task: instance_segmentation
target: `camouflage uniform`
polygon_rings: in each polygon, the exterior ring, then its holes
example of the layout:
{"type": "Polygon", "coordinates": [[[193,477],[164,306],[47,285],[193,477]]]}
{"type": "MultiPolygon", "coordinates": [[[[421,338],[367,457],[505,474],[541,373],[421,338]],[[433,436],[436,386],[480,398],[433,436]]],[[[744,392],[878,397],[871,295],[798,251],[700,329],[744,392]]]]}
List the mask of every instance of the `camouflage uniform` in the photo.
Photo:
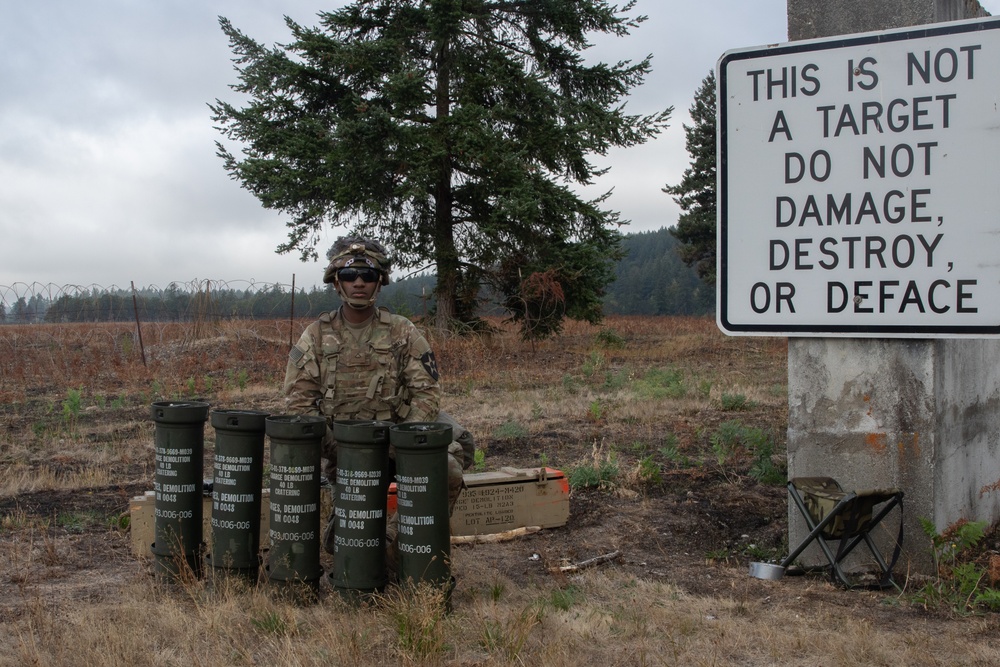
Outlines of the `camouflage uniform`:
{"type": "Polygon", "coordinates": [[[329,421],[345,419],[368,419],[397,422],[412,421],[432,421],[438,416],[440,389],[434,356],[426,340],[409,320],[380,308],[375,311],[372,322],[357,341],[338,312],[325,313],[305,330],[290,354],[285,381],[286,404],[293,414],[325,415],[329,421]]]}
{"type": "MultiPolygon", "coordinates": [[[[324,415],[329,423],[323,445],[324,472],[328,480],[336,479],[336,445],[332,436],[333,420],[366,419],[396,422],[441,421],[454,422],[439,412],[440,388],[434,355],[425,338],[408,319],[378,307],[368,327],[359,334],[348,327],[339,311],[323,314],[318,321],[308,326],[290,353],[284,385],[287,407],[291,414],[324,415]]],[[[448,487],[449,508],[452,509],[464,485],[462,469],[471,463],[471,435],[458,427],[454,436],[458,440],[449,446],[448,487]]],[[[389,455],[394,469],[394,449],[390,447],[389,455]]]]}

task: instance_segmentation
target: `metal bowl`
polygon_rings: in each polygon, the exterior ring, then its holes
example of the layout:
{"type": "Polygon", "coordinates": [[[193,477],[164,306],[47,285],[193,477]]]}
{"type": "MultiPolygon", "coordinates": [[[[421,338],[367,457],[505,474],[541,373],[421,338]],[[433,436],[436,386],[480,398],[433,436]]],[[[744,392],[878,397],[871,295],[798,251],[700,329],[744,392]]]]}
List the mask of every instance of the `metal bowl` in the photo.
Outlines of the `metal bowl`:
{"type": "Polygon", "coordinates": [[[769,580],[777,580],[782,578],[785,573],[785,568],[780,565],[760,562],[752,562],[750,565],[749,574],[755,578],[769,580]]]}

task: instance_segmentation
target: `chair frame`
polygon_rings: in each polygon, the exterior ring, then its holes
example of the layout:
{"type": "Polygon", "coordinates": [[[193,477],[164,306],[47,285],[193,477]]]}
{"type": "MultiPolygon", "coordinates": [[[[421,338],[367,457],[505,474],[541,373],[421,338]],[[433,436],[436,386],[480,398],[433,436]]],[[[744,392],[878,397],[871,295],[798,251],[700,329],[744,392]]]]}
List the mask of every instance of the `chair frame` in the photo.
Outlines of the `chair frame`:
{"type": "Polygon", "coordinates": [[[872,518],[866,531],[858,531],[858,526],[849,521],[840,538],[826,538],[822,532],[848,509],[860,495],[857,491],[845,492],[837,481],[827,477],[844,496],[839,500],[831,511],[818,523],[812,517],[801,494],[795,485],[796,479],[789,480],[787,486],[790,496],[805,520],[810,530],[809,534],[781,563],[781,567],[786,568],[815,540],[830,563],[831,579],[847,588],[855,587],[840,565],[860,543],[864,542],[881,570],[879,587],[884,588],[896,585],[891,574],[902,547],[903,529],[902,512],[903,490],[893,489],[882,492],[889,497],[873,506],[884,505],[872,518]],[[900,509],[900,526],[891,562],[887,562],[868,534],[898,505],[900,509]],[[836,555],[831,549],[828,540],[840,542],[836,555]]]}

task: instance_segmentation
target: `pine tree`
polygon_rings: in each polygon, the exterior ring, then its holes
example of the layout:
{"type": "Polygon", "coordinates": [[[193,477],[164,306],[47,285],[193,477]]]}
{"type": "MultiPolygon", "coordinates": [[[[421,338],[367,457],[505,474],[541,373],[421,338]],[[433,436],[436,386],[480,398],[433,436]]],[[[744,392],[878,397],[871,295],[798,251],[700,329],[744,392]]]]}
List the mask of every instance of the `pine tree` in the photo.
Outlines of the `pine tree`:
{"type": "Polygon", "coordinates": [[[234,52],[240,83],[233,88],[250,99],[242,109],[216,99],[212,117],[225,138],[241,145],[240,157],[218,143],[227,171],[266,206],[289,214],[289,236],[278,252],[299,251],[303,259],[314,258],[320,232],[327,223],[378,239],[390,247],[400,268],[431,267],[437,275],[437,324],[472,320],[482,283],[511,285],[498,271],[519,262],[522,277],[554,269],[562,276],[597,275],[601,280],[563,282],[568,313],[592,311],[586,305],[599,302],[620,244],[618,213],[603,209],[604,198],[582,200],[568,185],[589,183],[602,172],[588,158],[614,147],[641,144],[664,129],[672,109],[644,116],[625,114],[622,101],[650,70],[650,61],[586,64],[581,54],[592,34],[626,35],[646,18],[630,15],[634,1],[619,8],[601,0],[548,0],[536,2],[493,0],[358,0],[338,10],[320,14],[320,28],[306,28],[286,18],[293,39],[286,46],[267,48],[244,34],[223,17],[220,22],[234,52]]]}
{"type": "Polygon", "coordinates": [[[29,319],[29,314],[27,302],[24,296],[20,296],[16,301],[12,309],[12,321],[15,323],[26,323],[29,319]]]}
{"type": "Polygon", "coordinates": [[[690,168],[686,169],[679,184],[664,187],[662,191],[674,196],[674,200],[683,210],[676,225],[669,230],[682,244],[679,251],[684,262],[695,269],[700,278],[708,284],[714,284],[716,276],[716,91],[714,71],[710,71],[697,91],[690,113],[693,125],[684,125],[687,150],[691,158],[690,168]]]}

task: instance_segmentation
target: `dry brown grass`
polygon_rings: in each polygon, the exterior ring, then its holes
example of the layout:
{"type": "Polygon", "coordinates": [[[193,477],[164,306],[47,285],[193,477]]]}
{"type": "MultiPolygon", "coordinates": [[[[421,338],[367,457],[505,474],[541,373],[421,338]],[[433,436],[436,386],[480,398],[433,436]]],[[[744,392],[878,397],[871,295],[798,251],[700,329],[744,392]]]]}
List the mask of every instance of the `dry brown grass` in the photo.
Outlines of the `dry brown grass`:
{"type": "Polygon", "coordinates": [[[25,465],[11,464],[0,471],[0,495],[13,495],[55,489],[68,490],[110,485],[112,481],[110,470],[106,468],[95,467],[77,471],[69,471],[61,473],[50,468],[33,468],[25,465]]]}
{"type": "Polygon", "coordinates": [[[133,558],[119,513],[129,496],[152,484],[152,434],[147,404],[161,398],[204,397],[215,406],[281,410],[280,385],[289,338],[288,322],[231,322],[143,326],[148,365],[143,366],[132,324],[0,327],[0,666],[12,665],[544,665],[572,667],[615,665],[991,665],[1000,663],[998,624],[993,616],[956,618],[915,608],[897,593],[843,592],[818,579],[752,580],[734,543],[746,529],[759,541],[782,532],[783,518],[763,520],[763,514],[783,511],[783,495],[749,481],[744,468],[721,469],[707,448],[708,436],[721,421],[736,420],[772,431],[782,452],[785,405],[785,340],[723,337],[708,318],[622,318],[594,326],[571,322],[560,337],[528,346],[501,325],[494,334],[465,338],[431,336],[445,380],[444,406],[473,430],[490,466],[548,463],[568,469],[615,459],[621,470],[612,489],[573,493],[571,525],[510,543],[455,547],[452,567],[459,580],[451,614],[442,614],[440,596],[389,591],[377,604],[354,608],[328,592],[315,605],[289,605],[267,587],[208,577],[171,587],[154,581],[147,562],[133,558]],[[572,575],[548,574],[546,563],[581,559],[615,548],[626,554],[621,560],[572,575]],[[82,393],[81,412],[69,421],[61,408],[70,388],[82,393]],[[665,479],[654,485],[642,476],[641,459],[653,457],[665,479]],[[720,408],[724,396],[745,396],[750,407],[734,413],[720,408]],[[691,464],[671,462],[656,452],[670,442],[691,464]],[[730,557],[708,559],[705,551],[730,549],[730,557]],[[523,428],[523,435],[503,436],[504,425],[523,428]],[[678,384],[664,389],[664,376],[678,384]]]}
{"type": "Polygon", "coordinates": [[[835,665],[847,666],[995,665],[995,647],[974,640],[994,627],[980,618],[944,625],[933,622],[884,627],[837,605],[817,608],[805,595],[792,603],[774,602],[749,590],[734,589],[729,595],[710,597],[691,595],[668,583],[626,579],[612,573],[594,572],[573,579],[569,589],[508,587],[494,595],[473,576],[450,615],[441,614],[437,598],[394,596],[370,607],[354,608],[334,597],[317,606],[301,607],[275,601],[265,588],[222,587],[213,590],[201,583],[182,589],[153,588],[141,572],[133,571],[128,581],[107,582],[115,591],[97,601],[48,599],[27,593],[0,658],[0,665],[385,665],[541,664],[562,667],[593,665],[835,665]]]}

